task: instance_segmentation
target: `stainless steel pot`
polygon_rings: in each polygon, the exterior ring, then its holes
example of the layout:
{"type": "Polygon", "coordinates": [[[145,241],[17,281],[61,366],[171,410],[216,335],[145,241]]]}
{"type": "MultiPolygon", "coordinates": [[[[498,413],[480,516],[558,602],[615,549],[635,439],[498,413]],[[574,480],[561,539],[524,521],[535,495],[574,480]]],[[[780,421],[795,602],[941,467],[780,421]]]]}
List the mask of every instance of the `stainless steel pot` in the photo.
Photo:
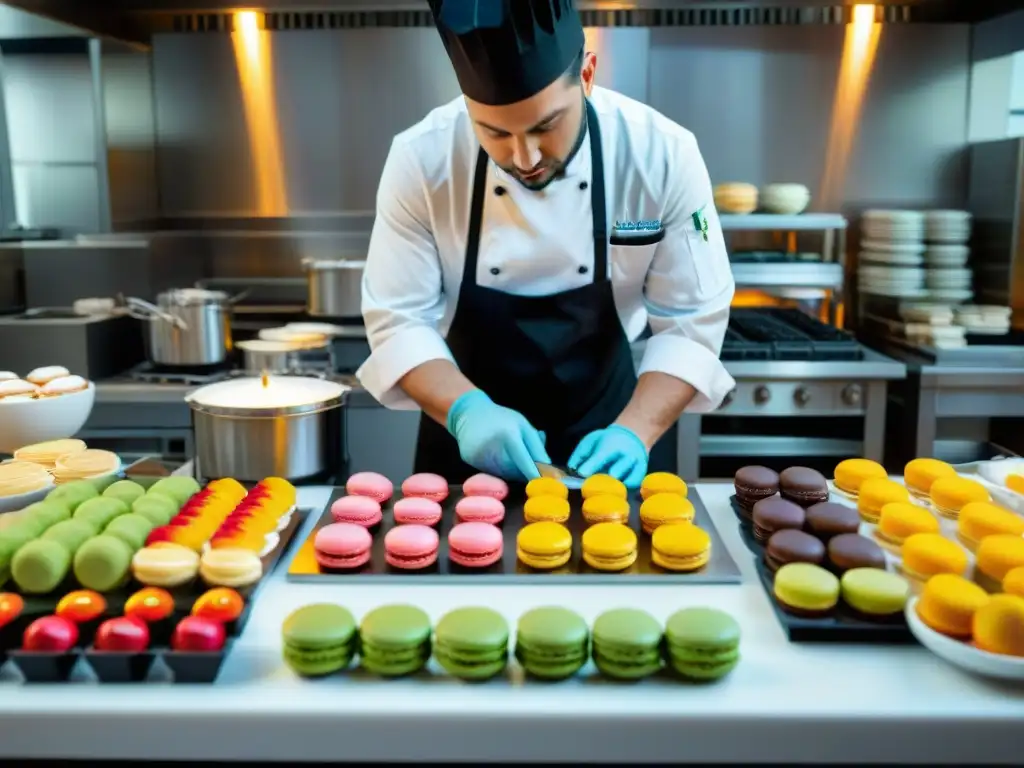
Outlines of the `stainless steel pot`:
{"type": "Polygon", "coordinates": [[[230,299],[225,292],[191,288],[171,290],[158,295],[157,311],[148,317],[149,356],[153,363],[172,366],[196,366],[215,365],[224,362],[232,346],[230,320],[230,299]]]}
{"type": "Polygon", "coordinates": [[[232,477],[241,481],[256,482],[271,475],[295,481],[338,469],[341,452],[341,408],[348,388],[335,382],[312,378],[282,376],[278,377],[234,379],[205,386],[189,394],[185,399],[192,411],[199,476],[206,478],[232,477]]]}
{"type": "Polygon", "coordinates": [[[365,264],[364,260],[315,260],[307,259],[302,262],[307,275],[307,308],[310,316],[340,318],[361,318],[361,285],[365,264]]]}
{"type": "Polygon", "coordinates": [[[260,339],[238,342],[236,346],[244,352],[244,372],[255,375],[260,375],[264,373],[278,374],[299,371],[302,367],[301,350],[285,341],[272,341],[260,339]]]}

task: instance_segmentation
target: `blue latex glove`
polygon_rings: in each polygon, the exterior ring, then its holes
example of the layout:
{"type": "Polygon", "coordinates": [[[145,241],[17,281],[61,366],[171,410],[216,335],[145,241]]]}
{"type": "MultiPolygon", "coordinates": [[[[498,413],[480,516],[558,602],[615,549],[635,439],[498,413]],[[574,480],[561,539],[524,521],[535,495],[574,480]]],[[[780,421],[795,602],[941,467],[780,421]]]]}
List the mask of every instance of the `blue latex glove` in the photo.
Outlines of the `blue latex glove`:
{"type": "Polygon", "coordinates": [[[634,432],[622,426],[613,424],[606,428],[592,432],[583,438],[568,460],[568,467],[584,477],[588,477],[598,473],[605,473],[620,480],[629,488],[638,488],[647,472],[649,456],[645,444],[634,432]]]}
{"type": "Polygon", "coordinates": [[[514,410],[495,404],[482,390],[472,390],[457,398],[447,414],[447,428],[457,441],[463,461],[484,472],[513,480],[529,480],[540,476],[535,462],[552,463],[544,446],[545,436],[533,427],[523,415],[514,410]]]}

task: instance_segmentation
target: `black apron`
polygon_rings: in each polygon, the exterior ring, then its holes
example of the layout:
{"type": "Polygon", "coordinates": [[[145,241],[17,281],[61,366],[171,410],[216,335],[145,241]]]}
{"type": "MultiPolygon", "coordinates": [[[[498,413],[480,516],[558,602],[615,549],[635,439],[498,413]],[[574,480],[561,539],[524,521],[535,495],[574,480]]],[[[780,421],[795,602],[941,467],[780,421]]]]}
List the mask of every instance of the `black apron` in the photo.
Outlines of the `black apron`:
{"type": "MultiPolygon", "coordinates": [[[[463,277],[456,309],[446,339],[456,364],[465,376],[496,403],[520,412],[534,427],[546,434],[546,447],[554,464],[564,466],[581,439],[592,431],[607,427],[618,417],[631,398],[637,382],[630,345],[617,312],[610,279],[604,169],[600,131],[595,109],[586,101],[593,178],[590,184],[595,254],[592,283],[548,296],[519,296],[477,285],[476,278],[489,157],[481,148],[477,157],[463,277]]],[[[438,473],[456,485],[478,471],[462,461],[456,441],[446,429],[425,415],[421,416],[414,471],[438,473]]],[[[656,444],[649,456],[649,471],[675,471],[674,427],[656,444]]]]}

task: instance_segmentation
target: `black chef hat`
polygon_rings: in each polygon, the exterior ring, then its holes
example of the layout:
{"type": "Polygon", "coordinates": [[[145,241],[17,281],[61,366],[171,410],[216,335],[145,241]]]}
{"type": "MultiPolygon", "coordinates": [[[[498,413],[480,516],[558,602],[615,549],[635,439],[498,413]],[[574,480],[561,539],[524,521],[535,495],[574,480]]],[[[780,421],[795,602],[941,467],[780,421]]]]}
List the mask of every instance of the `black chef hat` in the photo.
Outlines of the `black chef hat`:
{"type": "Polygon", "coordinates": [[[453,65],[463,93],[474,101],[489,105],[507,105],[532,97],[564,74],[584,47],[584,33],[574,0],[429,0],[436,24],[453,65]]]}

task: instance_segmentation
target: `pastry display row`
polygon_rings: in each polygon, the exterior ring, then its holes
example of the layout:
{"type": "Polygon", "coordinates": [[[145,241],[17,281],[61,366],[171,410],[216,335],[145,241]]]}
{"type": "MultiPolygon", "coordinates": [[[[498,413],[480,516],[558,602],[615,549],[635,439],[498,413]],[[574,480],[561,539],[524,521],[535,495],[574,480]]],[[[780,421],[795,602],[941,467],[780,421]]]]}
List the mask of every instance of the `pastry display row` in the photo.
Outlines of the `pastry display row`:
{"type": "Polygon", "coordinates": [[[528,678],[550,682],[574,677],[592,659],[598,672],[608,680],[637,681],[665,671],[685,680],[704,682],[722,679],[736,667],[740,658],[740,627],[728,613],[709,607],[685,608],[670,616],[664,626],[645,611],[627,608],[608,610],[596,618],[591,628],[574,610],[549,606],[533,609],[518,617],[514,638],[506,618],[488,607],[465,607],[447,612],[433,627],[427,613],[412,605],[384,605],[370,611],[357,623],[351,612],[338,604],[320,603],[301,607],[289,615],[282,626],[283,659],[294,672],[307,678],[337,674],[350,668],[357,657],[362,670],[381,678],[394,678],[423,673],[432,657],[439,671],[456,679],[481,682],[507,674],[511,656],[528,678]]]}
{"type": "Polygon", "coordinates": [[[2,516],[0,535],[0,585],[11,591],[0,596],[0,655],[9,652],[28,682],[64,679],[83,655],[102,682],[145,679],[155,658],[164,658],[180,681],[212,680],[223,661],[227,639],[241,632],[254,591],[281,555],[304,517],[296,507],[296,488],[280,478],[267,478],[249,489],[232,479],[213,480],[204,487],[191,477],[168,476],[156,480],[147,488],[131,480],[101,481],[79,480],[57,486],[41,501],[2,516]],[[111,643],[131,643],[125,659],[110,657],[111,643]],[[199,635],[209,639],[200,649],[199,635]],[[132,620],[145,626],[132,629],[132,620]]]}
{"type": "MultiPolygon", "coordinates": [[[[973,641],[974,650],[1024,658],[1024,644],[1000,638],[1024,634],[1024,518],[993,503],[987,488],[977,480],[959,475],[953,466],[929,458],[908,462],[901,483],[890,478],[882,466],[864,459],[849,459],[836,466],[833,484],[839,498],[855,503],[855,507],[829,500],[829,481],[810,468],[794,467],[779,473],[762,466],[743,467],[736,472],[734,505],[751,547],[762,559],[760,568],[778,606],[798,620],[837,618],[830,613],[843,603],[849,611],[837,615],[846,625],[869,618],[891,628],[908,618],[911,632],[917,623],[940,634],[973,641]],[[979,642],[971,617],[978,614],[983,639],[979,642]]],[[[895,635],[865,631],[865,639],[893,641],[895,635]]],[[[821,635],[796,639],[830,639],[824,623],[821,635]]]]}
{"type": "Polygon", "coordinates": [[[513,494],[502,480],[481,473],[454,488],[438,475],[418,474],[403,481],[398,499],[392,483],[378,474],[362,472],[349,479],[344,493],[333,498],[322,520],[288,571],[295,577],[452,573],[470,575],[535,574],[614,575],[635,574],[672,576],[707,575],[718,551],[738,581],[738,572],[723,548],[715,545],[717,535],[704,510],[678,476],[655,472],[646,477],[638,493],[630,494],[622,483],[605,474],[588,478],[577,493],[555,478],[535,478],[513,494]]]}

